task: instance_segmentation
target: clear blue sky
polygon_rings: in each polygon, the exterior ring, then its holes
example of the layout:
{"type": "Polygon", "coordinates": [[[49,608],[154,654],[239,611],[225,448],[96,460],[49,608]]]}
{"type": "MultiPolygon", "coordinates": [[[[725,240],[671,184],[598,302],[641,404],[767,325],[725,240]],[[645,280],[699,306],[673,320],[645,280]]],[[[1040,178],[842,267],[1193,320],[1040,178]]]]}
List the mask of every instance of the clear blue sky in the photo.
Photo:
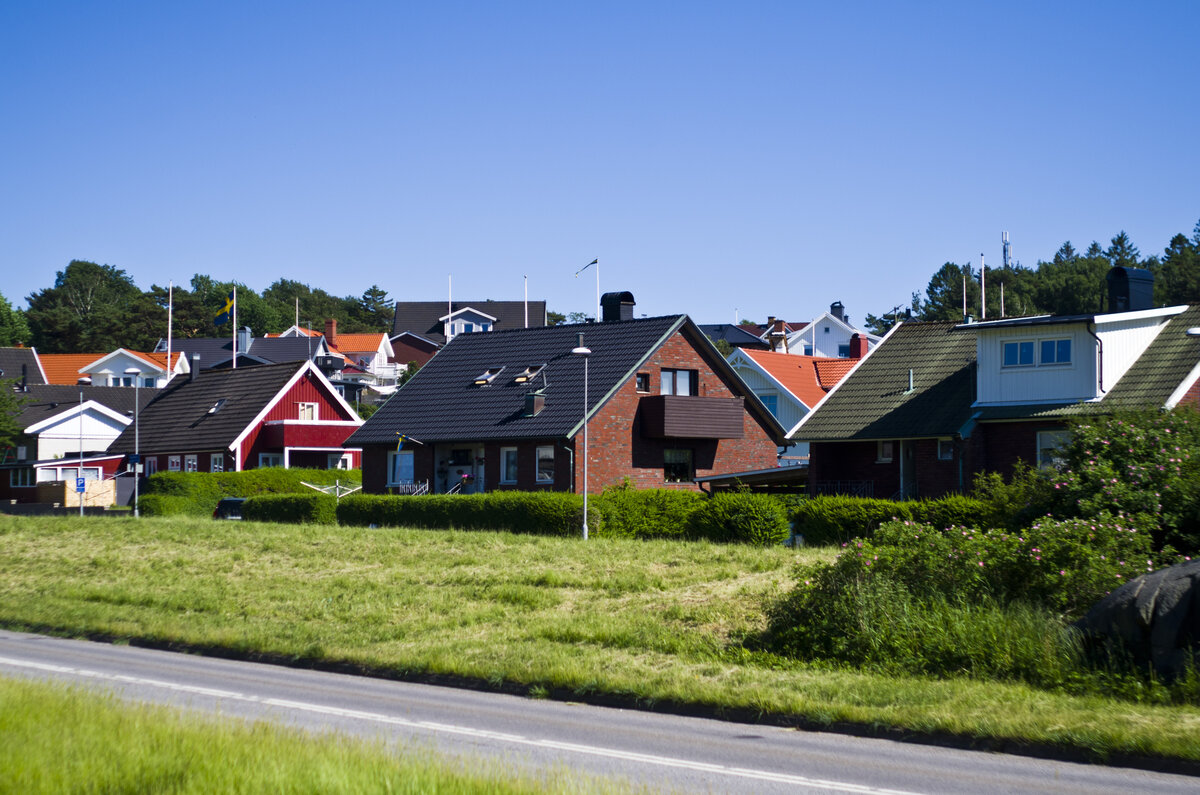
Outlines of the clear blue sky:
{"type": "Polygon", "coordinates": [[[143,288],[204,273],[261,290],[282,276],[348,296],[377,283],[396,299],[444,300],[450,274],[457,298],[520,299],[525,274],[531,296],[562,312],[593,310],[595,282],[573,272],[599,256],[603,290],[630,290],[641,314],[688,313],[701,322],[812,316],[841,299],[854,321],[904,302],[945,261],[1000,263],[1000,232],[1008,230],[1017,260],[1031,266],[1069,240],[1080,249],[1126,230],[1144,255],[1161,252],[1175,232],[1190,234],[1200,215],[1198,2],[870,3],[738,2],[43,2],[12,0],[0,6],[0,291],[17,306],[75,257],[123,268],[143,288]]]}

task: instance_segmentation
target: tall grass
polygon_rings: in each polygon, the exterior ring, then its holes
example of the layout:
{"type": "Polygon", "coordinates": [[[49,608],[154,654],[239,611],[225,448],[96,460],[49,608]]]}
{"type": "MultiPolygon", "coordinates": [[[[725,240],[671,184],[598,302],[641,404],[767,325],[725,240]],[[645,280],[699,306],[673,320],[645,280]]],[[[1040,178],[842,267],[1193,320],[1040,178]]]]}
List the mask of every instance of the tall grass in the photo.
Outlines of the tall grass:
{"type": "Polygon", "coordinates": [[[0,518],[0,625],[69,634],[85,634],[323,664],[351,665],[383,675],[466,678],[504,688],[565,698],[617,697],[643,704],[669,703],[745,717],[764,716],[816,725],[840,722],[1005,741],[1017,740],[1109,752],[1141,753],[1200,760],[1200,710],[1069,696],[1020,684],[831,668],[749,650],[740,642],[765,630],[764,606],[792,588],[792,563],[830,560],[833,551],[614,539],[581,540],[496,533],[279,525],[184,519],[0,518]]]}
{"type": "Polygon", "coordinates": [[[390,748],[383,744],[336,735],[316,736],[270,724],[222,721],[166,708],[125,704],[113,697],[46,683],[0,679],[0,791],[33,795],[73,792],[122,793],[384,793],[507,794],[561,791],[606,792],[623,788],[617,781],[567,780],[563,772],[539,780],[480,760],[444,759],[428,751],[390,748]]]}

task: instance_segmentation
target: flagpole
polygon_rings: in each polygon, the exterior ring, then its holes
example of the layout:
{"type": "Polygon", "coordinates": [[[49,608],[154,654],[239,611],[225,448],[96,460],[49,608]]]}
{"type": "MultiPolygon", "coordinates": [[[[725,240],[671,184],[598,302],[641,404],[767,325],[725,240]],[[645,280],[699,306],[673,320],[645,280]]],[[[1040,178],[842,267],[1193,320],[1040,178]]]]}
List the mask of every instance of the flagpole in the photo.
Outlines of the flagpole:
{"type": "Polygon", "coordinates": [[[232,321],[233,331],[232,335],[233,355],[233,361],[232,368],[236,370],[237,352],[237,333],[238,329],[237,316],[237,308],[236,285],[233,290],[233,312],[232,321]]]}
{"type": "Polygon", "coordinates": [[[529,328],[528,313],[528,277],[526,274],[524,277],[524,327],[529,328]]]}
{"type": "Polygon", "coordinates": [[[164,384],[171,379],[172,351],[173,300],[173,281],[169,281],[168,316],[167,358],[165,378],[164,384]]]}
{"type": "Polygon", "coordinates": [[[596,262],[596,311],[595,320],[598,324],[601,320],[600,309],[601,311],[600,300],[600,268],[597,257],[596,262]]]}

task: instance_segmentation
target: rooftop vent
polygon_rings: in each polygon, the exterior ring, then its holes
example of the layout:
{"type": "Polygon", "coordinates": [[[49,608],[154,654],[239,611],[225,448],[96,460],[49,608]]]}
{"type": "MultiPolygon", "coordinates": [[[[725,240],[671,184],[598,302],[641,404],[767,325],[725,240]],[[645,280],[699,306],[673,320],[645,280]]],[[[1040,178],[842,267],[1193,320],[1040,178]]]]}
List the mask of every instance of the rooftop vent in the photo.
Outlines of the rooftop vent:
{"type": "Polygon", "coordinates": [[[631,293],[627,291],[605,293],[601,296],[602,322],[633,320],[633,308],[636,303],[631,293]]]}
{"type": "Polygon", "coordinates": [[[1153,275],[1149,270],[1117,266],[1111,269],[1106,276],[1108,292],[1108,312],[1138,311],[1153,308],[1153,275]]]}
{"type": "Polygon", "coordinates": [[[539,392],[527,393],[524,397],[524,404],[523,417],[532,417],[537,415],[544,409],[545,403],[545,395],[539,392]]]}

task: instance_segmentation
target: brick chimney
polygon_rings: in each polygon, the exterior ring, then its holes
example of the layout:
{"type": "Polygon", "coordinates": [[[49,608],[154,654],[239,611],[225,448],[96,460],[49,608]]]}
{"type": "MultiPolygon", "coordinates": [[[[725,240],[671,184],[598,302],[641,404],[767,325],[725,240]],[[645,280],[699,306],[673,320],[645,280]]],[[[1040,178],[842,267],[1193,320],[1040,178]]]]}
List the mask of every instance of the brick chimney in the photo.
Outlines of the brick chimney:
{"type": "Polygon", "coordinates": [[[325,327],[324,334],[327,344],[331,347],[336,346],[336,340],[337,322],[335,318],[331,318],[325,320],[325,327]]]}
{"type": "Polygon", "coordinates": [[[788,347],[786,324],[782,319],[777,319],[773,316],[768,318],[768,341],[773,351],[787,353],[788,347]]]}
{"type": "Polygon", "coordinates": [[[853,359],[860,359],[864,357],[869,349],[869,343],[866,337],[859,333],[855,333],[851,338],[850,342],[849,357],[853,359]]]}

